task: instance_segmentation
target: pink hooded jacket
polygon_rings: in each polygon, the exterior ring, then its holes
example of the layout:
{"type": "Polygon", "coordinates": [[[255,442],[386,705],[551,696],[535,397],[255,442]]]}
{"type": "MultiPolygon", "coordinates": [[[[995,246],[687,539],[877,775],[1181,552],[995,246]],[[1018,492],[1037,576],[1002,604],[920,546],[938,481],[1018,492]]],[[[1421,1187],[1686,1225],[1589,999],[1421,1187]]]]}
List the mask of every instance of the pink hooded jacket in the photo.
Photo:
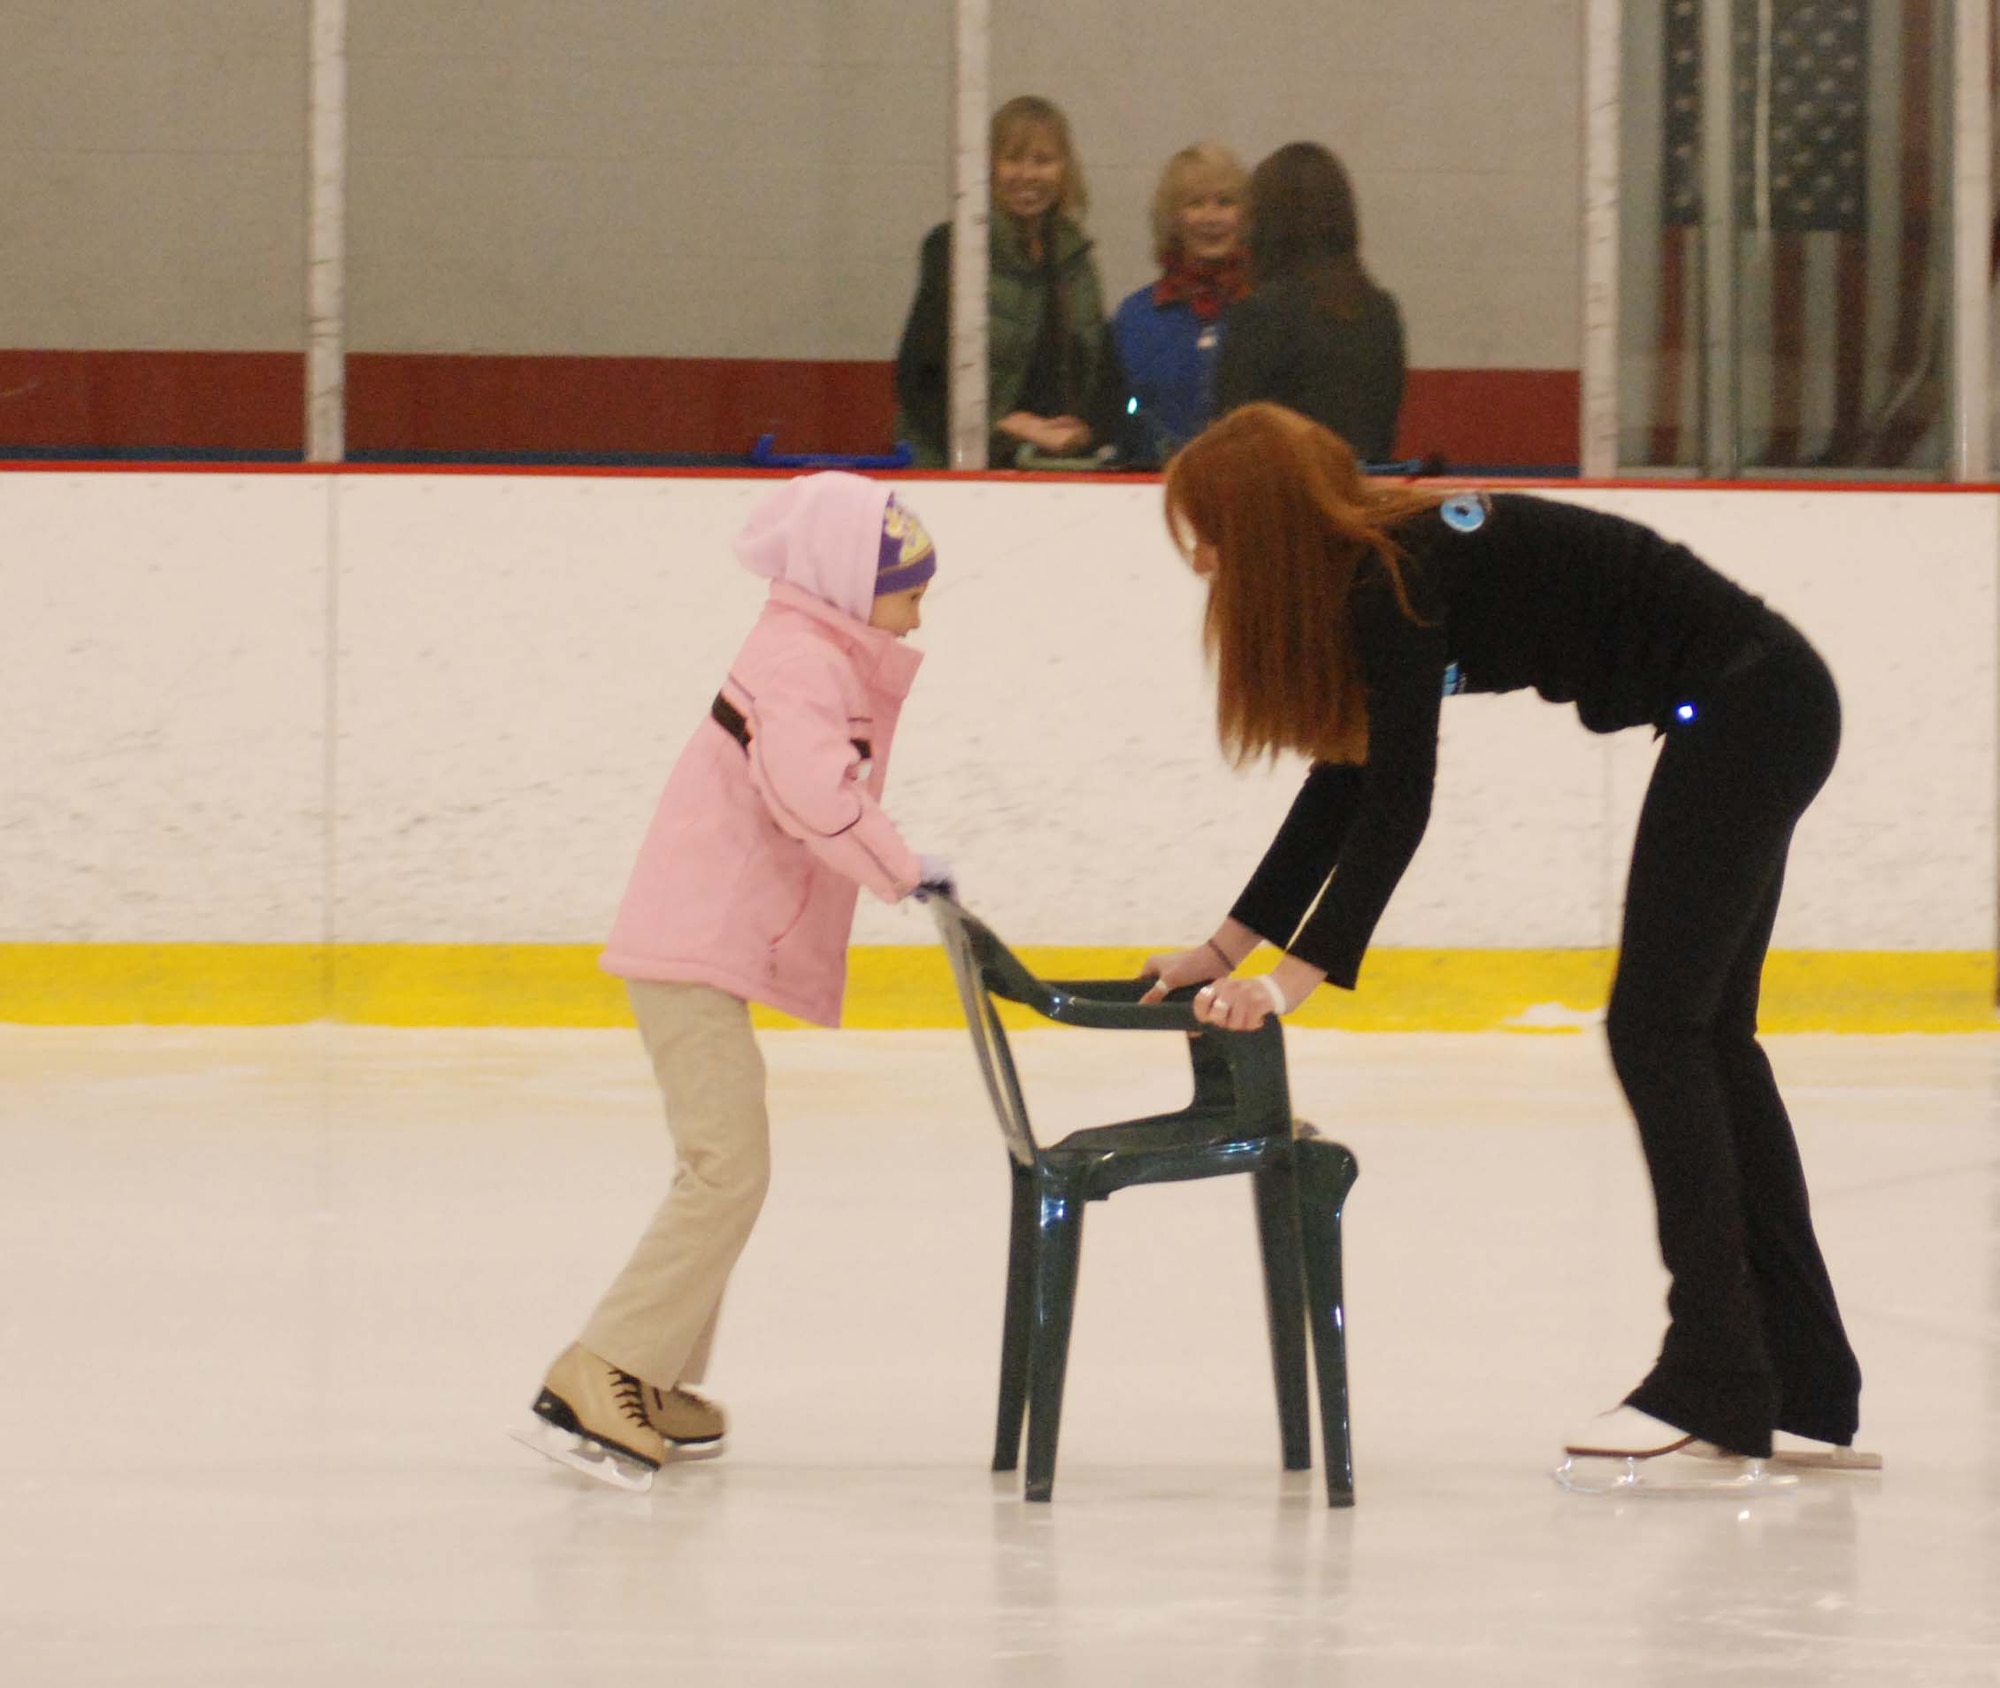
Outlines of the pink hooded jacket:
{"type": "Polygon", "coordinates": [[[766,604],[720,689],[748,727],[748,748],[712,717],[700,723],[668,779],[600,963],[606,971],[630,980],[700,982],[824,1026],[840,1023],[849,939],[860,885],[891,903],[913,891],[921,876],[919,860],[878,805],[899,710],[923,658],[892,635],[869,625],[888,488],[858,476],[830,471],[789,481],[760,505],[736,543],[742,566],[773,581],[766,604]]]}

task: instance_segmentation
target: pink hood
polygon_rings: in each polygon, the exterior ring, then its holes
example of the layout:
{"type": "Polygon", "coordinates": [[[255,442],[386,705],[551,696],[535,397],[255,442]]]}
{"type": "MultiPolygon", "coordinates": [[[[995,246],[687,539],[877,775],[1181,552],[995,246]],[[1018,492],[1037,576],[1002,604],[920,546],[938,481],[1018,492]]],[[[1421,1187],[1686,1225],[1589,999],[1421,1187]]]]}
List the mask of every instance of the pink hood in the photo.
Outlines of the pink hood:
{"type": "Polygon", "coordinates": [[[785,581],[865,624],[871,615],[886,506],[892,493],[886,486],[851,473],[830,471],[790,480],[761,502],[735,543],[738,559],[749,572],[767,579],[785,581]]]}

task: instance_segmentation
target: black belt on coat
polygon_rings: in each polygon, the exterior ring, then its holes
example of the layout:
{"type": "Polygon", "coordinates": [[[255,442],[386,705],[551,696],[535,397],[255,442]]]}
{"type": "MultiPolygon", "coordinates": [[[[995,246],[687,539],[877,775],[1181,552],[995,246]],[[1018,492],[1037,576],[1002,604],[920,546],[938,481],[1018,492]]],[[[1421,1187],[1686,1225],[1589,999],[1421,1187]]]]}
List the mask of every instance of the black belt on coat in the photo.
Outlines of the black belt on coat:
{"type": "MultiPolygon", "coordinates": [[[[724,695],[718,692],[711,706],[711,717],[748,752],[752,737],[747,719],[724,695]]],[[[849,741],[863,761],[872,761],[872,741],[856,738],[849,741]]]]}

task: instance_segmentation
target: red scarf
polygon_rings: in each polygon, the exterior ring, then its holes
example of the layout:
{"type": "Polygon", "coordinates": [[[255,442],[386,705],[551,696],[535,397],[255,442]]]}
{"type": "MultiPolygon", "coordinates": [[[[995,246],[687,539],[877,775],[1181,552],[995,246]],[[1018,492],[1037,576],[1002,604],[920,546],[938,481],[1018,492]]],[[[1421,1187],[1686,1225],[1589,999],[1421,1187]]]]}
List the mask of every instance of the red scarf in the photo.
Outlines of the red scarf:
{"type": "Polygon", "coordinates": [[[1165,271],[1152,288],[1152,300],[1157,307],[1185,302],[1196,319],[1209,322],[1219,317],[1227,306],[1243,298],[1249,290],[1248,256],[1239,251],[1221,259],[1200,260],[1177,251],[1168,261],[1165,271]]]}

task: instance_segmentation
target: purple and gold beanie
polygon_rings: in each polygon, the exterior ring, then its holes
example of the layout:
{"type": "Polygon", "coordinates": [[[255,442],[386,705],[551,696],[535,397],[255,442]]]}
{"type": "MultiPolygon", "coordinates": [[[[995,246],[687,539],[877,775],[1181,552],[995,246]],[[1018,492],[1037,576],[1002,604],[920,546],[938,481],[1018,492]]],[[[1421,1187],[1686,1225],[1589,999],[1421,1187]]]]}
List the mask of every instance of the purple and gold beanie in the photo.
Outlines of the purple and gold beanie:
{"type": "Polygon", "coordinates": [[[930,580],[936,572],[936,556],[933,541],[921,521],[891,494],[884,512],[874,592],[875,597],[910,590],[930,580]]]}

